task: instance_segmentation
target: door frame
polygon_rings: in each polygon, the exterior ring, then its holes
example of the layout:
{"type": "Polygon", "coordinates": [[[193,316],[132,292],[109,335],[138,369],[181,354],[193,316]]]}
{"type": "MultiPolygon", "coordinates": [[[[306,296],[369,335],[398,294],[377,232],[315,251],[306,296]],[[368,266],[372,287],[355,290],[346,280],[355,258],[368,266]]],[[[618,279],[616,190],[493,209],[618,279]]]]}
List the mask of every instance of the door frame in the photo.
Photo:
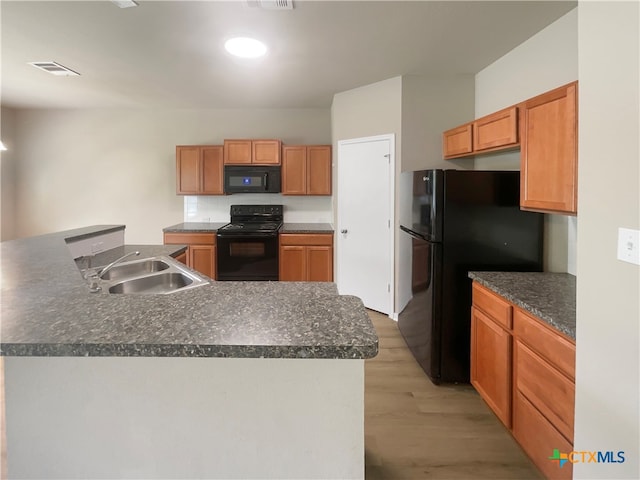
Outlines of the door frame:
{"type": "MultiPolygon", "coordinates": [[[[388,282],[390,286],[388,301],[388,311],[387,315],[391,318],[397,320],[397,314],[395,310],[396,286],[395,262],[396,252],[395,232],[396,214],[395,195],[396,173],[395,133],[372,136],[355,138],[338,141],[336,173],[337,173],[337,202],[335,212],[336,238],[336,252],[339,252],[341,244],[340,239],[340,226],[339,222],[341,181],[340,175],[341,149],[342,146],[377,141],[389,141],[390,153],[388,168],[389,196],[388,200],[389,206],[389,226],[388,230],[390,250],[389,263],[390,261],[388,282]]],[[[338,261],[339,253],[337,253],[335,259],[336,283],[339,287],[341,274],[341,269],[338,261]]]]}

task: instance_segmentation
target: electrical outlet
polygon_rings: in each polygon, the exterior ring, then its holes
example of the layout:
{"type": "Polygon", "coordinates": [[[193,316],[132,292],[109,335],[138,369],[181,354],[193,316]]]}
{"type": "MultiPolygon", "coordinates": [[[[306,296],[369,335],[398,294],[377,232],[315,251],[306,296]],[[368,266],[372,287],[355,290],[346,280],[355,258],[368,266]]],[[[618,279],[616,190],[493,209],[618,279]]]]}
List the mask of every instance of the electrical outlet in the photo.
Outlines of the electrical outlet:
{"type": "Polygon", "coordinates": [[[622,261],[638,265],[640,265],[640,230],[635,230],[623,228],[618,228],[618,239],[617,258],[622,261]]]}

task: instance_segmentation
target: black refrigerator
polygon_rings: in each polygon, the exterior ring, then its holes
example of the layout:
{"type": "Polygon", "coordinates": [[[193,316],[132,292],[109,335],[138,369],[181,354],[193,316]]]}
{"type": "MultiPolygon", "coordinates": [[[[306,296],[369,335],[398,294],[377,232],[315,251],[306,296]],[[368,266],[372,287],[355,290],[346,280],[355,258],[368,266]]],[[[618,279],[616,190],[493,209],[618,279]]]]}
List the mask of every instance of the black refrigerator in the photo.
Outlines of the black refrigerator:
{"type": "Polygon", "coordinates": [[[471,282],[468,271],[542,271],[543,214],[519,210],[519,171],[425,170],[414,172],[412,224],[399,227],[412,237],[412,298],[399,316],[398,327],[411,351],[423,369],[434,383],[469,383],[470,353],[471,282]]]}

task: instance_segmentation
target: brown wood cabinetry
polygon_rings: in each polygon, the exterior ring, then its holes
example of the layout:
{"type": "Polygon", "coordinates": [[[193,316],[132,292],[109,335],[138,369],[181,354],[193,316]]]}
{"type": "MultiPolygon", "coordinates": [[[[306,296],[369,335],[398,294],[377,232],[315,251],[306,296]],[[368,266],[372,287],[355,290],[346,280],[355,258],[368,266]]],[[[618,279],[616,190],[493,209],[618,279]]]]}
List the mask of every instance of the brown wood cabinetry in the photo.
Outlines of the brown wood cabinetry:
{"type": "Polygon", "coordinates": [[[533,98],[523,103],[522,110],[523,136],[521,148],[521,205],[522,209],[570,214],[577,214],[577,81],[533,98]]]}
{"type": "Polygon", "coordinates": [[[281,141],[272,139],[266,140],[258,140],[243,139],[239,140],[224,140],[224,165],[245,165],[249,164],[260,165],[279,165],[281,162],[281,141]]]}
{"type": "Polygon", "coordinates": [[[471,382],[489,406],[511,431],[514,437],[536,465],[549,478],[572,479],[572,464],[568,461],[562,468],[548,459],[554,448],[568,454],[573,448],[575,381],[575,342],[551,327],[546,323],[521,309],[488,289],[474,282],[473,289],[471,363],[471,382]]]}
{"type": "Polygon", "coordinates": [[[494,150],[517,146],[518,142],[518,111],[517,107],[511,107],[478,119],[473,122],[473,146],[475,152],[494,150]]]}
{"type": "Polygon", "coordinates": [[[333,234],[280,234],[279,271],[279,280],[284,281],[304,281],[327,282],[333,281],[333,234]]]}
{"type": "Polygon", "coordinates": [[[177,194],[188,195],[223,195],[223,146],[176,146],[176,188],[177,194]]]}
{"type": "Polygon", "coordinates": [[[507,311],[508,319],[505,326],[505,319],[493,317],[490,312],[500,310],[505,302],[493,293],[474,283],[473,290],[473,303],[471,323],[471,383],[502,422],[509,428],[511,427],[511,381],[512,369],[511,360],[512,338],[510,331],[511,309],[507,311]],[[483,302],[477,302],[478,297],[482,298],[483,302]],[[483,310],[484,305],[492,307],[483,310]],[[496,303],[497,307],[493,307],[492,302],[496,303]]]}
{"type": "Polygon", "coordinates": [[[513,106],[478,119],[469,123],[444,132],[443,137],[443,155],[445,159],[457,158],[482,153],[518,147],[519,138],[518,121],[518,108],[513,106]]]}
{"type": "Polygon", "coordinates": [[[454,158],[471,155],[473,152],[473,125],[470,123],[445,131],[443,134],[443,157],[446,159],[454,158]]]}
{"type": "Polygon", "coordinates": [[[196,233],[166,232],[164,235],[164,244],[175,244],[188,245],[185,258],[187,266],[213,279],[216,279],[216,233],[196,233]]]}
{"type": "Polygon", "coordinates": [[[331,195],[332,182],[331,169],[331,145],[284,145],[282,149],[282,195],[331,195]]]}

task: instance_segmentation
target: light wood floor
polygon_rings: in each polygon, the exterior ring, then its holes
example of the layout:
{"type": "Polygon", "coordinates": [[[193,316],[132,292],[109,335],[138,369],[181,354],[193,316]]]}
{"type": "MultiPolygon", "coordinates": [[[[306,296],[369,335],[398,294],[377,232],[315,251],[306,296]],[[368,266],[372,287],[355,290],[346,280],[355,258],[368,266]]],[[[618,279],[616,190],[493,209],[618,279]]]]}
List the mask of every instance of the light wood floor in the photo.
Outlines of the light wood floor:
{"type": "Polygon", "coordinates": [[[419,366],[408,349],[394,321],[384,315],[368,311],[379,337],[379,355],[365,362],[365,460],[366,480],[437,479],[540,479],[544,478],[470,385],[434,385],[419,366]]]}

